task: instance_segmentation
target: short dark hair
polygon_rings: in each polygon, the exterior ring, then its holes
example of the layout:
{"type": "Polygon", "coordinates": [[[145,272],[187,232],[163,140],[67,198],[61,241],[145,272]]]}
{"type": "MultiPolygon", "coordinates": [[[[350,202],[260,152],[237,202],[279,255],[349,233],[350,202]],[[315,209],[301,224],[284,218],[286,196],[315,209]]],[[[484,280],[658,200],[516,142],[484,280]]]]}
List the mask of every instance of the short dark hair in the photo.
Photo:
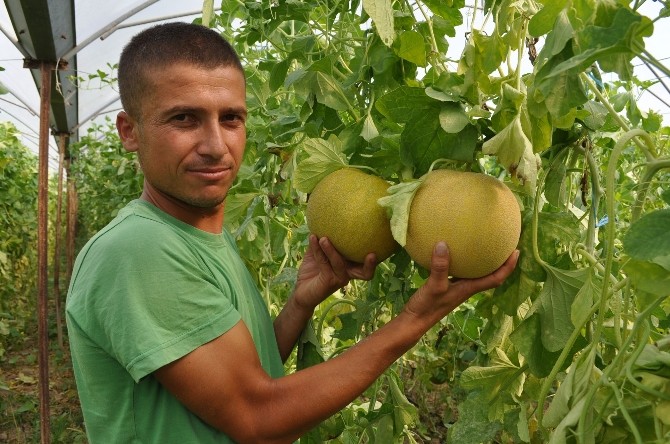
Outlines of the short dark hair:
{"type": "Polygon", "coordinates": [[[125,111],[134,118],[139,119],[141,102],[143,95],[150,85],[147,71],[179,63],[186,63],[205,68],[227,67],[232,66],[244,72],[239,56],[227,40],[215,31],[201,25],[181,22],[171,22],[153,26],[142,31],[133,37],[123,50],[120,57],[118,68],[118,85],[122,104],[125,111]]]}

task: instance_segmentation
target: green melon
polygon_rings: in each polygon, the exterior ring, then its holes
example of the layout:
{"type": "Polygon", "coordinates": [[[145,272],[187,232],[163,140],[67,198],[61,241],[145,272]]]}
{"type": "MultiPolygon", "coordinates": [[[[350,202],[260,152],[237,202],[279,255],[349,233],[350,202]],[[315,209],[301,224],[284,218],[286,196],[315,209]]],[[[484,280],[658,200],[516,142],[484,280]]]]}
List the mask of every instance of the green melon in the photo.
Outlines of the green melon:
{"type": "Polygon", "coordinates": [[[448,243],[451,255],[450,274],[455,277],[464,278],[475,278],[489,274],[499,268],[516,248],[519,240],[521,228],[521,217],[519,205],[513,193],[506,185],[496,178],[480,173],[445,170],[436,170],[429,173],[418,189],[411,203],[405,249],[413,260],[424,267],[429,268],[434,246],[440,239],[448,243]]]}
{"type": "Polygon", "coordinates": [[[378,263],[391,256],[398,246],[391,233],[390,222],[385,209],[377,203],[377,199],[386,196],[389,183],[379,177],[365,173],[357,169],[348,167],[329,174],[317,184],[308,198],[306,215],[309,231],[320,237],[327,236],[339,252],[349,260],[362,263],[369,252],[375,253],[378,263]]]}

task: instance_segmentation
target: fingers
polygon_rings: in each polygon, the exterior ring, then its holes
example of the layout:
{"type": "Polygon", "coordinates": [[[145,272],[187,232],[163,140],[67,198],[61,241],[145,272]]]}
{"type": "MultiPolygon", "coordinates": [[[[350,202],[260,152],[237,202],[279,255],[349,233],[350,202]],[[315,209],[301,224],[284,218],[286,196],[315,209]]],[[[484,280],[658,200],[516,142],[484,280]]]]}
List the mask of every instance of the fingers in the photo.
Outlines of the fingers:
{"type": "MultiPolygon", "coordinates": [[[[316,236],[314,236],[315,240],[318,244],[318,249],[321,256],[325,262],[329,264],[335,274],[343,278],[369,280],[373,277],[377,263],[375,253],[369,253],[366,257],[363,264],[352,262],[345,259],[336,249],[332,243],[327,237],[323,237],[316,241],[316,236]]],[[[310,235],[310,244],[312,241],[312,235],[310,235]]]]}
{"type": "Polygon", "coordinates": [[[320,242],[316,235],[310,234],[308,239],[309,245],[310,250],[319,266],[323,264],[328,264],[328,258],[320,245],[320,242]]]}
{"type": "Polygon", "coordinates": [[[515,250],[508,258],[502,266],[492,273],[486,276],[476,279],[463,279],[454,284],[455,286],[463,287],[461,289],[467,293],[473,294],[500,286],[513,271],[517,263],[519,255],[519,251],[515,250]]]}

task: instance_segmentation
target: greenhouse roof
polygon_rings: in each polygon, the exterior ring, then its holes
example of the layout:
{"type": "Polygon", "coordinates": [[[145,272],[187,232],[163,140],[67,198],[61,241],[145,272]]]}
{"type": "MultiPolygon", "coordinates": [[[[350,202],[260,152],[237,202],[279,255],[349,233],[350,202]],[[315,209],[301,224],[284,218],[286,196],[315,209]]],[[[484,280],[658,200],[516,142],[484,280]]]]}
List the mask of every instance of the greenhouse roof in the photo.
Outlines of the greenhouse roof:
{"type": "MultiPolygon", "coordinates": [[[[112,66],[117,63],[121,49],[131,36],[143,28],[162,21],[191,21],[201,14],[203,0],[119,0],[112,2],[105,0],[4,0],[0,10],[0,68],[0,89],[4,88],[8,92],[0,96],[0,121],[12,121],[22,134],[22,142],[33,151],[38,152],[38,139],[41,77],[39,67],[41,61],[59,64],[57,80],[52,85],[50,123],[52,133],[71,133],[75,139],[79,130],[88,126],[93,121],[106,115],[115,114],[121,107],[115,87],[106,81],[114,76],[112,66]],[[81,81],[72,81],[76,77],[81,81]]],[[[57,166],[58,148],[55,138],[50,138],[49,163],[52,169],[57,166]]]]}
{"type": "MultiPolygon", "coordinates": [[[[50,126],[53,133],[70,133],[74,138],[92,122],[108,116],[114,116],[120,108],[117,91],[111,80],[115,75],[113,68],[123,46],[131,36],[143,28],[162,21],[191,21],[201,14],[203,0],[119,0],[112,2],[105,0],[4,0],[0,10],[0,56],[0,92],[5,89],[8,93],[0,95],[0,121],[12,121],[22,134],[21,141],[32,150],[38,152],[38,136],[40,99],[39,88],[41,84],[39,66],[29,61],[59,63],[58,80],[52,84],[50,126]]],[[[667,121],[670,114],[670,96],[667,79],[659,79],[636,59],[636,77],[641,80],[658,79],[653,86],[641,92],[638,102],[644,111],[651,109],[663,114],[667,121]]],[[[647,47],[658,60],[670,59],[670,47],[667,43],[670,31],[658,27],[651,38],[645,40],[647,47]]],[[[50,137],[49,165],[54,170],[58,163],[58,150],[56,138],[50,137]]],[[[662,4],[647,1],[640,10],[651,18],[657,17],[662,4]]],[[[455,44],[450,46],[450,51],[460,51],[455,44]]],[[[460,54],[449,54],[457,60],[460,54]]],[[[472,5],[474,0],[468,0],[466,4],[472,5]]]]}

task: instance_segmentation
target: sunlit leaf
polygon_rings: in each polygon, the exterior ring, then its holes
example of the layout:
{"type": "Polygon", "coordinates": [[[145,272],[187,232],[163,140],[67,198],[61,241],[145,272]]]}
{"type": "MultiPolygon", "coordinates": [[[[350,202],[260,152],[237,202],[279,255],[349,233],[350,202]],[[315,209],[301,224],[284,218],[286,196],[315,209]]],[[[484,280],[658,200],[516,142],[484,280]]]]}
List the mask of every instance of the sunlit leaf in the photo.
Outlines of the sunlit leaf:
{"type": "Polygon", "coordinates": [[[458,133],[464,129],[470,122],[469,118],[459,104],[445,104],[442,108],[439,114],[439,119],[440,125],[445,132],[450,133],[458,133]]]}
{"type": "Polygon", "coordinates": [[[390,0],[363,0],[363,7],[365,11],[370,17],[374,23],[378,34],[386,46],[391,46],[395,37],[394,23],[392,1],[390,0]]]}
{"type": "Polygon", "coordinates": [[[294,186],[300,191],[308,193],[314,188],[319,181],[329,174],[347,165],[347,161],[341,151],[341,145],[339,141],[335,136],[327,140],[323,139],[307,139],[303,144],[303,148],[308,157],[299,163],[294,176],[294,186]]]}
{"type": "Polygon", "coordinates": [[[390,220],[392,235],[399,245],[404,246],[406,243],[406,239],[409,217],[409,213],[412,201],[415,194],[423,180],[415,180],[408,182],[403,182],[389,187],[387,191],[388,195],[379,199],[378,203],[385,208],[390,216],[390,220]]]}
{"type": "Polygon", "coordinates": [[[418,66],[426,66],[426,54],[424,38],[420,33],[413,31],[405,31],[399,35],[399,44],[396,52],[398,56],[415,64],[418,66]]]}

